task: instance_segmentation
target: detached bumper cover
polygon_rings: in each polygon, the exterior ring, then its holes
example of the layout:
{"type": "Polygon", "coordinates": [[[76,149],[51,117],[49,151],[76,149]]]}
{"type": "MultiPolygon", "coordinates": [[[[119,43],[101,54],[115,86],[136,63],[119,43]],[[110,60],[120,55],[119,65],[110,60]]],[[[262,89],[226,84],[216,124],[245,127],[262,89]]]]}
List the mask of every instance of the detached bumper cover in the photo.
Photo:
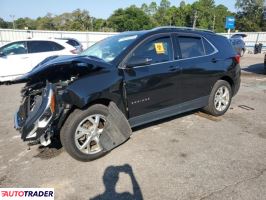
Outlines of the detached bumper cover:
{"type": "Polygon", "coordinates": [[[39,139],[47,130],[47,128],[50,122],[53,117],[53,113],[50,110],[50,104],[53,93],[53,89],[51,84],[49,84],[44,90],[42,96],[37,96],[35,100],[35,104],[31,111],[29,108],[30,104],[30,97],[25,98],[20,107],[18,112],[15,114],[14,119],[14,125],[16,129],[20,131],[22,140],[26,141],[30,141],[39,139]]]}

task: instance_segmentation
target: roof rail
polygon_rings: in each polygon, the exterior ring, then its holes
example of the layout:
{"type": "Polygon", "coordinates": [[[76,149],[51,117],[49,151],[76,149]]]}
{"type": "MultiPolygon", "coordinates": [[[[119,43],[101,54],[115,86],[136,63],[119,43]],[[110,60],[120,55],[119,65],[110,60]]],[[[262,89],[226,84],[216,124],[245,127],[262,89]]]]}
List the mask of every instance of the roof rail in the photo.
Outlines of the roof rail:
{"type": "Polygon", "coordinates": [[[155,30],[168,29],[174,29],[187,30],[204,31],[204,32],[215,33],[212,31],[207,29],[203,29],[190,27],[186,27],[172,26],[160,26],[162,27],[157,27],[151,30],[155,30]]]}

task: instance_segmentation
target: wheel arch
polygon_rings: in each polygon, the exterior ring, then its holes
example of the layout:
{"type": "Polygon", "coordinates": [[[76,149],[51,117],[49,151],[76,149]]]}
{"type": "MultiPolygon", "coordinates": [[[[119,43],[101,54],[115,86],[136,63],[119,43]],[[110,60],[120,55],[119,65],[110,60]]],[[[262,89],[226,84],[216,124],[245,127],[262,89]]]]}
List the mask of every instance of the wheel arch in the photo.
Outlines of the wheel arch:
{"type": "Polygon", "coordinates": [[[227,81],[230,85],[233,92],[234,90],[235,84],[233,80],[230,76],[224,76],[219,79],[222,80],[227,81]]]}

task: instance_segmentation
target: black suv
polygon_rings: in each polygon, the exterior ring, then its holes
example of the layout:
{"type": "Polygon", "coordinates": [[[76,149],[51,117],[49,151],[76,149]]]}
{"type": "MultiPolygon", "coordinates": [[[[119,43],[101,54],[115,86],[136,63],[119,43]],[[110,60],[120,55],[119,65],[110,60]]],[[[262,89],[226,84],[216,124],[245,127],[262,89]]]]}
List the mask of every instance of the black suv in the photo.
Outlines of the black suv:
{"type": "Polygon", "coordinates": [[[15,81],[16,83],[27,82],[21,93],[23,97],[22,104],[15,116],[15,127],[20,130],[22,139],[26,141],[39,141],[43,145],[49,145],[52,137],[59,137],[66,151],[74,158],[83,161],[88,161],[99,157],[127,140],[131,134],[131,128],[157,120],[192,110],[201,108],[210,114],[217,116],[223,115],[230,106],[231,99],[238,91],[240,84],[240,74],[239,57],[235,52],[227,38],[209,31],[174,27],[162,27],[157,29],[134,32],[125,32],[100,41],[77,56],[61,56],[49,57],[37,66],[30,72],[21,78],[15,81]]]}

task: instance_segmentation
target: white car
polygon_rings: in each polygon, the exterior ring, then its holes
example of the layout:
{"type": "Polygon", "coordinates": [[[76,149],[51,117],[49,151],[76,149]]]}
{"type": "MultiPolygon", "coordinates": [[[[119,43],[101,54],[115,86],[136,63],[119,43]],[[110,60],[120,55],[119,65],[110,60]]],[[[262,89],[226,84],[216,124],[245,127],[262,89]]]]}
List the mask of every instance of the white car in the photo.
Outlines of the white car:
{"type": "Polygon", "coordinates": [[[0,83],[11,81],[20,76],[30,71],[38,64],[46,58],[50,56],[59,55],[72,55],[77,52],[75,48],[67,43],[67,40],[62,40],[50,39],[46,40],[28,39],[24,40],[12,42],[5,45],[0,48],[0,83]]]}

